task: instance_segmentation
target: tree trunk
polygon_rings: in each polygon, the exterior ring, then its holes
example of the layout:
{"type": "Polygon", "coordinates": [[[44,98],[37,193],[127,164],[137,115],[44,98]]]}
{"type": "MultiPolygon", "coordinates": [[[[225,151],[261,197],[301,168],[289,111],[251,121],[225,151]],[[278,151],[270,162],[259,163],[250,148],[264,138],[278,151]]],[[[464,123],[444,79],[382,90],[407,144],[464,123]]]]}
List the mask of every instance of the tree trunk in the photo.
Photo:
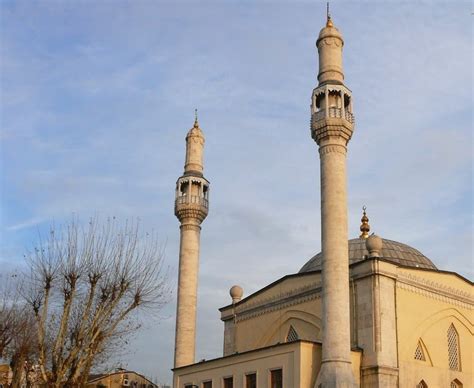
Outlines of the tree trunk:
{"type": "Polygon", "coordinates": [[[21,353],[17,353],[12,357],[11,366],[13,374],[13,377],[11,385],[12,388],[21,388],[22,380],[24,372],[25,355],[20,352],[21,353]]]}

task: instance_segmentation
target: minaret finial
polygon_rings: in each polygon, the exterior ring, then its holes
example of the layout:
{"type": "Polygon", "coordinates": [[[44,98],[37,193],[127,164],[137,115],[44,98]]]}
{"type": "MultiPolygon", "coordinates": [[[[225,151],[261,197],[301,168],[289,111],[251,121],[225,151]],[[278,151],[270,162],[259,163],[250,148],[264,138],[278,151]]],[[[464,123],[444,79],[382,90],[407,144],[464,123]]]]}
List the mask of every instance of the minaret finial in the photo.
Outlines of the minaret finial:
{"type": "Polygon", "coordinates": [[[327,20],[326,27],[333,27],[333,23],[331,19],[329,4],[329,2],[327,2],[327,20]]]}
{"type": "Polygon", "coordinates": [[[364,205],[362,209],[363,211],[363,215],[361,219],[361,221],[362,223],[360,227],[360,231],[362,232],[359,238],[363,238],[365,239],[369,237],[370,226],[368,222],[369,222],[369,220],[366,214],[366,206],[364,205]]]}
{"type": "Polygon", "coordinates": [[[197,127],[199,126],[198,119],[198,112],[197,114],[198,110],[196,108],[195,111],[195,116],[194,127],[198,128],[197,127]]]}

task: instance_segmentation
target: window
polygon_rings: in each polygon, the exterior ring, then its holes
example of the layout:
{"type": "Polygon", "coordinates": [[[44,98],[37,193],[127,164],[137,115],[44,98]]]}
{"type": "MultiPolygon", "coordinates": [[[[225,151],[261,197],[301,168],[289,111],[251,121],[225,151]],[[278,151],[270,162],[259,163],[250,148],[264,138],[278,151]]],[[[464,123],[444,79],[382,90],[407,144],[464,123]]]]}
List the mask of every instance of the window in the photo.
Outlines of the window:
{"type": "Polygon", "coordinates": [[[282,388],[282,369],[271,370],[271,388],[282,388]]]}
{"type": "Polygon", "coordinates": [[[212,380],[210,381],[203,382],[202,388],[212,388],[212,380]]]}
{"type": "Polygon", "coordinates": [[[463,386],[463,384],[457,379],[456,379],[451,382],[450,388],[462,388],[463,386]]]}
{"type": "Polygon", "coordinates": [[[257,383],[256,374],[254,373],[250,374],[247,374],[245,379],[246,383],[245,388],[255,388],[257,387],[257,383]]]}
{"type": "Polygon", "coordinates": [[[287,335],[286,342],[291,342],[295,341],[299,339],[298,335],[295,329],[290,324],[290,327],[287,335]]]}
{"type": "Polygon", "coordinates": [[[192,388],[197,387],[195,385],[191,384],[186,384],[185,383],[184,388],[192,388]]]}
{"type": "Polygon", "coordinates": [[[233,388],[233,377],[228,377],[223,379],[224,384],[224,388],[233,388]]]}
{"type": "Polygon", "coordinates": [[[447,332],[448,347],[449,369],[459,371],[461,370],[460,366],[459,343],[459,337],[457,331],[452,323],[447,332]]]}
{"type": "Polygon", "coordinates": [[[421,340],[419,340],[415,351],[414,357],[416,360],[425,361],[425,357],[421,343],[421,340]]]}
{"type": "Polygon", "coordinates": [[[416,386],[416,388],[428,388],[428,386],[424,380],[421,380],[416,386]]]}

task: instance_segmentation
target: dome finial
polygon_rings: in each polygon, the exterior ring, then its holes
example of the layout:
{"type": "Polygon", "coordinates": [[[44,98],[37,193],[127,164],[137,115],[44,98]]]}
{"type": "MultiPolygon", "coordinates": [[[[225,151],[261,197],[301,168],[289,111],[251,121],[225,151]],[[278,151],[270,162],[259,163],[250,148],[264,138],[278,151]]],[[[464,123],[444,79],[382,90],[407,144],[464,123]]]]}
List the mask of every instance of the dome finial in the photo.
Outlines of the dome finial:
{"type": "Polygon", "coordinates": [[[196,108],[195,110],[195,116],[194,127],[197,128],[199,127],[198,118],[198,113],[197,115],[198,110],[196,108]]]}
{"type": "Polygon", "coordinates": [[[326,27],[333,27],[333,21],[332,23],[329,7],[329,2],[327,2],[327,20],[326,27]]]}
{"type": "Polygon", "coordinates": [[[363,211],[363,215],[361,219],[362,224],[361,225],[360,227],[361,235],[358,237],[361,238],[367,239],[369,236],[370,226],[368,222],[369,222],[369,220],[366,214],[366,206],[364,205],[362,209],[363,211]]]}

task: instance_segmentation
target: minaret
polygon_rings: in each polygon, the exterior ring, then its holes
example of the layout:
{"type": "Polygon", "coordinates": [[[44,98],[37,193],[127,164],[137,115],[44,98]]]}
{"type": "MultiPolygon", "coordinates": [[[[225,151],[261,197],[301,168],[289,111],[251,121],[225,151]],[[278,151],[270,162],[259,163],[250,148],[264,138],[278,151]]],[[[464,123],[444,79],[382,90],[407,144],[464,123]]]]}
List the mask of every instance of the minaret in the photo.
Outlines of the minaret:
{"type": "Polygon", "coordinates": [[[351,366],[349,283],[348,237],[346,174],[346,159],[347,145],[352,135],[354,124],[351,91],[345,87],[342,60],[342,50],[344,42],[341,34],[333,24],[328,10],[326,26],[321,30],[316,44],[319,56],[318,86],[313,90],[311,109],[311,133],[319,148],[321,175],[321,229],[323,262],[322,267],[322,364],[316,383],[316,388],[351,387],[356,386],[351,366]]]}
{"type": "Polygon", "coordinates": [[[195,363],[196,316],[197,294],[201,223],[206,218],[208,211],[209,182],[203,177],[203,153],[205,138],[199,126],[196,113],[194,125],[189,131],[186,137],[186,155],[184,173],[177,181],[176,188],[175,213],[181,224],[180,229],[180,242],[177,311],[176,318],[175,354],[174,366],[178,367],[195,363]]]}

